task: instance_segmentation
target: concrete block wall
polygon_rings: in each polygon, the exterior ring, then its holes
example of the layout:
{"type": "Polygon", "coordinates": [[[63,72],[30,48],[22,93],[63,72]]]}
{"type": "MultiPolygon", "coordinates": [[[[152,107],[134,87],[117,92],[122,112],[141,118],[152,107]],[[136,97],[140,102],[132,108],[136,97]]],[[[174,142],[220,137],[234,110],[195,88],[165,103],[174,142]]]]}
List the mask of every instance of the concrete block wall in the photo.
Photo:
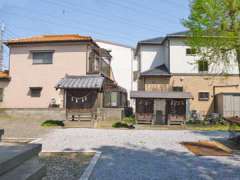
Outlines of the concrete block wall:
{"type": "Polygon", "coordinates": [[[46,120],[65,120],[66,116],[65,111],[66,113],[65,109],[57,108],[38,108],[40,109],[34,108],[30,108],[16,109],[10,108],[12,109],[1,109],[0,111],[0,115],[3,119],[4,117],[9,118],[14,118],[19,119],[17,118],[25,119],[29,119],[46,120]]]}
{"type": "Polygon", "coordinates": [[[103,120],[106,121],[121,121],[124,116],[124,108],[104,108],[102,109],[103,117],[104,117],[103,120]]]}

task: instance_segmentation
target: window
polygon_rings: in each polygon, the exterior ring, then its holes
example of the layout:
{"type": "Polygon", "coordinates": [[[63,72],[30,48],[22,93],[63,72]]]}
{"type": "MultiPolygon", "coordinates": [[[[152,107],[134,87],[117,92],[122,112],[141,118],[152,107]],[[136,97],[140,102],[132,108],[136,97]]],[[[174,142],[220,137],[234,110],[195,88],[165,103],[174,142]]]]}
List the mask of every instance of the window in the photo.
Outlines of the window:
{"type": "Polygon", "coordinates": [[[199,92],[198,97],[199,101],[208,101],[209,99],[209,92],[199,92]]]}
{"type": "Polygon", "coordinates": [[[33,97],[40,97],[41,95],[42,88],[40,87],[30,87],[30,96],[33,97]]]}
{"type": "Polygon", "coordinates": [[[183,92],[183,87],[179,86],[175,86],[174,88],[173,86],[173,91],[176,92],[183,92]]]}
{"type": "Polygon", "coordinates": [[[3,102],[3,97],[4,89],[2,88],[0,88],[0,102],[3,102]]]}
{"type": "Polygon", "coordinates": [[[153,99],[137,99],[136,102],[136,112],[139,113],[153,113],[154,109],[153,103],[154,103],[153,99]]]}
{"type": "Polygon", "coordinates": [[[201,60],[199,61],[198,62],[198,71],[201,72],[208,72],[208,62],[205,60],[201,60]]]}
{"type": "Polygon", "coordinates": [[[101,72],[105,75],[109,77],[110,75],[110,65],[102,59],[101,60],[101,72]]]}
{"type": "Polygon", "coordinates": [[[47,52],[32,52],[33,65],[34,64],[52,64],[53,56],[53,52],[49,52],[45,51],[47,52]]]}
{"type": "Polygon", "coordinates": [[[99,64],[100,58],[98,57],[94,51],[92,51],[89,56],[88,69],[88,73],[98,73],[99,71],[99,64]]]}
{"type": "Polygon", "coordinates": [[[186,50],[186,55],[193,56],[191,55],[196,55],[197,52],[196,49],[188,48],[186,50]]]}
{"type": "Polygon", "coordinates": [[[104,107],[125,107],[127,102],[127,97],[125,93],[119,92],[104,92],[104,107]]]}
{"type": "Polygon", "coordinates": [[[139,72],[138,71],[134,71],[133,74],[133,81],[137,81],[138,80],[138,76],[139,72]]]}
{"type": "Polygon", "coordinates": [[[104,92],[104,107],[116,107],[121,103],[117,100],[119,100],[118,95],[119,97],[119,93],[117,92],[104,92]]]}
{"type": "Polygon", "coordinates": [[[112,92],[111,95],[111,105],[112,107],[116,107],[118,104],[118,93],[116,92],[112,92]]]}

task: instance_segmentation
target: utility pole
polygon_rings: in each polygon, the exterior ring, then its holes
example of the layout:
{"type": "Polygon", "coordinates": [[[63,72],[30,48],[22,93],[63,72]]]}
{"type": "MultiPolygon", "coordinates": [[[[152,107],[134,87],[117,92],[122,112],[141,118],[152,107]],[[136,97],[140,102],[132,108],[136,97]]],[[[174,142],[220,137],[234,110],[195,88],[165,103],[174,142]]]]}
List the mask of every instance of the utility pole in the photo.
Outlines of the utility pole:
{"type": "Polygon", "coordinates": [[[3,71],[3,51],[4,53],[3,46],[3,36],[5,29],[5,27],[3,23],[1,23],[0,26],[0,71],[3,71]]]}

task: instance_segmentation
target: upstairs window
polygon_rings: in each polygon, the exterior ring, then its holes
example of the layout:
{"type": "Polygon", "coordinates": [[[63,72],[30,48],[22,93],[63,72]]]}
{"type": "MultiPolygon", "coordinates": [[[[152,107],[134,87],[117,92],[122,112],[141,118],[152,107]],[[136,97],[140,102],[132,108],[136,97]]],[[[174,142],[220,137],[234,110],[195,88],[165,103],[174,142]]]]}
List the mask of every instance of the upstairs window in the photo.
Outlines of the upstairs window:
{"type": "Polygon", "coordinates": [[[41,95],[42,87],[30,87],[30,96],[33,97],[40,97],[41,95]]]}
{"type": "Polygon", "coordinates": [[[186,55],[191,56],[193,56],[197,54],[197,50],[192,48],[187,48],[186,51],[186,55]]]}
{"type": "Polygon", "coordinates": [[[209,67],[207,66],[209,66],[207,61],[205,60],[199,60],[198,63],[198,71],[201,72],[208,72],[209,67]]]}
{"type": "Polygon", "coordinates": [[[99,60],[100,62],[100,58],[96,55],[94,51],[92,51],[89,56],[88,67],[88,73],[99,73],[100,65],[99,60]]]}
{"type": "Polygon", "coordinates": [[[53,52],[48,51],[44,52],[46,51],[41,51],[37,52],[32,52],[33,65],[34,64],[52,64],[53,62],[53,52]]]}
{"type": "Polygon", "coordinates": [[[110,65],[102,59],[101,60],[101,72],[107,76],[110,77],[110,65]]]}
{"type": "Polygon", "coordinates": [[[173,86],[173,91],[176,92],[183,92],[183,87],[179,86],[175,86],[174,88],[173,86]]]}
{"type": "Polygon", "coordinates": [[[3,102],[3,97],[4,89],[2,88],[0,88],[0,102],[3,102]]]}
{"type": "Polygon", "coordinates": [[[133,74],[133,81],[137,81],[138,79],[139,72],[138,71],[134,71],[133,74]]]}
{"type": "Polygon", "coordinates": [[[199,101],[208,101],[209,99],[209,92],[199,92],[198,97],[199,101]]]}

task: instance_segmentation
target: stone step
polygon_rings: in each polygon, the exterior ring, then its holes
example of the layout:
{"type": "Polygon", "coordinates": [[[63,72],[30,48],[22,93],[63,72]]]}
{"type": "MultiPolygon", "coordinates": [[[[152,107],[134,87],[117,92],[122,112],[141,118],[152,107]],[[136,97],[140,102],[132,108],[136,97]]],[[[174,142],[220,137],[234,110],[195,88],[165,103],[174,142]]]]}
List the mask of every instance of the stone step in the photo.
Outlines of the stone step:
{"type": "Polygon", "coordinates": [[[2,137],[4,133],[4,130],[2,129],[0,129],[0,142],[2,138],[2,137]]]}
{"type": "Polygon", "coordinates": [[[112,128],[112,125],[117,122],[119,121],[100,121],[97,123],[97,127],[100,128],[112,128]]]}
{"type": "Polygon", "coordinates": [[[38,155],[41,150],[41,145],[39,144],[25,144],[7,143],[2,143],[4,142],[0,143],[0,176],[5,173],[13,169],[23,163],[27,160],[32,158],[33,157],[38,155]]]}
{"type": "Polygon", "coordinates": [[[179,120],[173,120],[175,121],[171,121],[170,120],[169,125],[183,125],[184,123],[185,122],[181,120],[177,121],[179,120]]]}
{"type": "Polygon", "coordinates": [[[86,118],[81,118],[75,117],[73,118],[69,118],[66,120],[71,121],[89,121],[87,122],[92,121],[92,119],[86,118]]]}
{"type": "Polygon", "coordinates": [[[17,167],[10,171],[6,173],[1,176],[0,177],[1,180],[39,180],[46,176],[46,166],[42,163],[41,163],[37,157],[36,157],[26,161],[17,167]]]}
{"type": "Polygon", "coordinates": [[[79,121],[91,121],[93,119],[92,116],[83,116],[77,115],[71,116],[73,115],[68,115],[68,120],[72,121],[70,120],[79,121]]]}
{"type": "Polygon", "coordinates": [[[93,122],[91,121],[64,121],[64,127],[67,128],[92,128],[93,126],[93,122]]]}

